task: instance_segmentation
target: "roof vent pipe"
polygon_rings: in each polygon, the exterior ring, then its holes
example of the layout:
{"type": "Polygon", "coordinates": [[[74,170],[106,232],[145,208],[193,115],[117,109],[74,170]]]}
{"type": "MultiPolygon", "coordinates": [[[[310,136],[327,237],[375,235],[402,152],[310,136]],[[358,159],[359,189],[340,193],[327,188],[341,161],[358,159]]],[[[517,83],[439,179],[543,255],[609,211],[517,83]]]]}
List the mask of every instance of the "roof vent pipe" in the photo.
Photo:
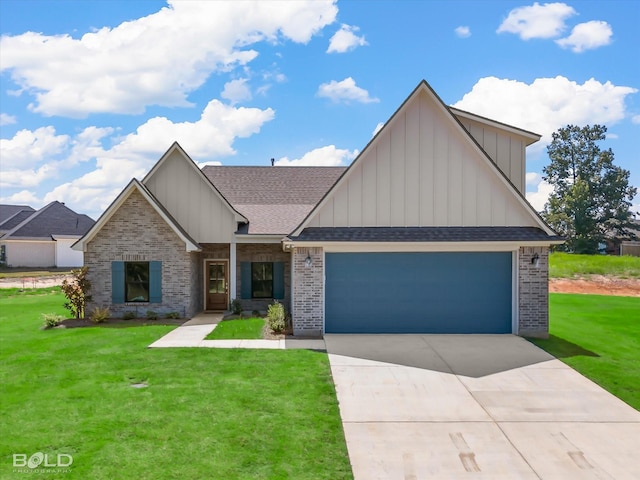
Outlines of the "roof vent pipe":
{"type": "Polygon", "coordinates": [[[275,160],[274,158],[271,158],[271,166],[274,166],[275,160]]]}

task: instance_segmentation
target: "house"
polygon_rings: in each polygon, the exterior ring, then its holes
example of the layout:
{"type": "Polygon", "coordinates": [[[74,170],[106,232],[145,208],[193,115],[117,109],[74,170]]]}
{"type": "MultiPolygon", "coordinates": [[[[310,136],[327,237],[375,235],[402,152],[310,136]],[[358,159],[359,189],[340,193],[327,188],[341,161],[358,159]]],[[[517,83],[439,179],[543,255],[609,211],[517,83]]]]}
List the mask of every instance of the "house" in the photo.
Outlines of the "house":
{"type": "Polygon", "coordinates": [[[175,142],[141,181],[133,179],[74,248],[83,250],[93,288],[91,308],[107,305],[116,316],[128,311],[178,312],[188,317],[202,310],[227,310],[231,299],[240,299],[244,310],[263,309],[274,299],[282,301],[291,313],[294,335],[320,335],[326,333],[512,333],[531,336],[548,336],[548,246],[563,242],[525,200],[525,148],[541,138],[533,133],[445,105],[427,83],[421,82],[348,168],[326,167],[198,167],[175,142]]]}
{"type": "Polygon", "coordinates": [[[12,267],[78,267],[83,265],[83,253],[71,249],[71,246],[87,232],[95,222],[88,215],[78,214],[58,201],[54,201],[37,211],[28,206],[6,205],[0,205],[0,264],[12,267]]]}

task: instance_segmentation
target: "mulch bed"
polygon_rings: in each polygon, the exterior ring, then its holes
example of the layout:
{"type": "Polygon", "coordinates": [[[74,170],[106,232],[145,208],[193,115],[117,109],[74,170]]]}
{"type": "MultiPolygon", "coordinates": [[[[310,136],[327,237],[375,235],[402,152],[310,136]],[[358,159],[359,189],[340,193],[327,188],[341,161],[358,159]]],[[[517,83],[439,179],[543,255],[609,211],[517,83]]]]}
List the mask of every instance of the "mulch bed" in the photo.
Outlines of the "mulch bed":
{"type": "Polygon", "coordinates": [[[69,328],[92,327],[112,327],[117,328],[152,325],[173,325],[177,326],[183,324],[187,319],[165,319],[151,320],[144,318],[139,318],[127,320],[119,318],[111,318],[101,323],[95,323],[87,319],[72,319],[64,319],[57,328],[69,328]]]}

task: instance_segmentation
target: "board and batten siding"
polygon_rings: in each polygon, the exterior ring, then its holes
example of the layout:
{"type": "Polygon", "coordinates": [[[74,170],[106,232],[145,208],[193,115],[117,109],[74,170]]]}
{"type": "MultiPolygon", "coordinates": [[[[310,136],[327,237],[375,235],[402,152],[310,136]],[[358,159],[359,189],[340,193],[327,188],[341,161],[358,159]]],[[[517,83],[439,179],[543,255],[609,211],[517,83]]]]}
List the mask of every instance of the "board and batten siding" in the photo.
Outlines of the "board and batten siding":
{"type": "Polygon", "coordinates": [[[190,163],[179,151],[173,150],[152,175],[144,180],[145,185],[193,239],[200,243],[230,243],[237,226],[235,215],[230,208],[214,190],[208,182],[190,163]]]}
{"type": "Polygon", "coordinates": [[[465,131],[423,90],[409,100],[383,128],[308,220],[307,226],[316,227],[493,226],[539,226],[523,204],[514,198],[516,194],[507,184],[487,158],[480,153],[465,131]]]}
{"type": "Polygon", "coordinates": [[[501,169],[519,191],[524,194],[525,190],[525,155],[526,143],[523,138],[506,132],[482,123],[471,119],[458,117],[460,121],[489,156],[494,163],[501,169]]]}

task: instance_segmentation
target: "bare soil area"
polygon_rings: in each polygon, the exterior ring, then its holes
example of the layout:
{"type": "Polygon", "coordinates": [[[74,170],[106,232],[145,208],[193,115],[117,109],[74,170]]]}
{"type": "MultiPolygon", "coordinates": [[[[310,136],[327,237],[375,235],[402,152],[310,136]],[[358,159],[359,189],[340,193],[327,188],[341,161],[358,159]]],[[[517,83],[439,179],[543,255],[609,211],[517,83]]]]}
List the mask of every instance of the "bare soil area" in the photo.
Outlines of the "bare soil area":
{"type": "Polygon", "coordinates": [[[62,285],[62,282],[66,279],[71,281],[73,277],[69,275],[57,275],[38,277],[30,277],[26,271],[24,277],[2,278],[0,280],[0,288],[22,288],[26,289],[35,288],[45,288],[62,285]]]}
{"type": "Polygon", "coordinates": [[[596,275],[587,277],[570,279],[564,278],[549,279],[549,291],[557,293],[598,294],[602,295],[629,296],[640,297],[640,279],[626,279],[596,275]]]}

